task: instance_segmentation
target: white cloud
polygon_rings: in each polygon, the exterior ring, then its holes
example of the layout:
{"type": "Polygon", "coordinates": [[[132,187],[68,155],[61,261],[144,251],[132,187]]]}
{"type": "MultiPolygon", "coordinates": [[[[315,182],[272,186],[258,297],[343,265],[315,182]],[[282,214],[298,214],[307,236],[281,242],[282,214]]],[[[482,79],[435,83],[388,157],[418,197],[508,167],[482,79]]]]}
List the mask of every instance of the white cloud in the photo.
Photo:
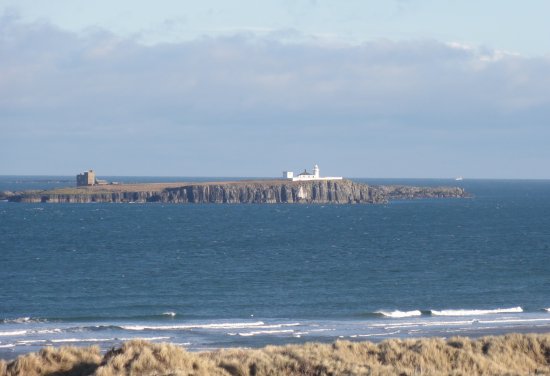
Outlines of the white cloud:
{"type": "MultiPolygon", "coordinates": [[[[293,137],[311,137],[315,142],[303,149],[305,154],[351,138],[347,145],[338,148],[360,154],[361,142],[385,131],[409,136],[409,140],[436,139],[440,142],[452,142],[460,132],[499,132],[503,130],[521,130],[526,137],[544,129],[550,120],[550,60],[544,57],[527,58],[512,53],[467,45],[426,40],[399,41],[375,40],[357,45],[326,43],[323,39],[294,38],[292,43],[277,38],[277,33],[261,34],[248,33],[222,37],[206,37],[180,43],[143,45],[130,38],[122,39],[102,30],[90,30],[84,34],[65,32],[46,23],[25,24],[5,15],[0,21],[0,127],[4,137],[56,137],[69,143],[100,135],[117,140],[122,151],[130,142],[178,142],[191,150],[213,147],[221,153],[225,142],[241,143],[262,142],[267,139],[283,143],[294,153],[300,153],[299,145],[292,142],[293,137]],[[436,133],[449,135],[446,141],[442,141],[436,133]]],[[[406,139],[393,141],[405,147],[406,139]]]]}

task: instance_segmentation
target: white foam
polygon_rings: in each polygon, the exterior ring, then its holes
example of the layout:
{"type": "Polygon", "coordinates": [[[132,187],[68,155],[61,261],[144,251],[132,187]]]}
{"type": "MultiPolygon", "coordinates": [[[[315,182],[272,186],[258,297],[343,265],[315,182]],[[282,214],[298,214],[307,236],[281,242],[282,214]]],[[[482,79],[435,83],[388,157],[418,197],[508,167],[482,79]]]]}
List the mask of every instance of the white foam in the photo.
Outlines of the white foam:
{"type": "Polygon", "coordinates": [[[256,322],[248,323],[220,323],[202,324],[186,325],[144,326],[136,325],[120,326],[122,329],[127,330],[139,331],[146,330],[178,330],[201,329],[239,329],[259,327],[266,325],[261,321],[256,322]]]}
{"type": "Polygon", "coordinates": [[[264,325],[258,326],[258,328],[267,329],[275,328],[290,327],[299,326],[302,324],[300,323],[288,323],[286,324],[274,324],[264,325]]]}
{"type": "Polygon", "coordinates": [[[550,308],[545,308],[544,310],[548,312],[550,312],[550,308]]]}
{"type": "Polygon", "coordinates": [[[27,331],[25,330],[20,330],[18,331],[12,331],[0,332],[0,336],[12,336],[23,335],[27,333],[27,331]]]}
{"type": "Polygon", "coordinates": [[[166,312],[163,312],[162,315],[164,316],[175,317],[177,315],[176,312],[170,311],[166,312]]]}
{"type": "Polygon", "coordinates": [[[31,322],[40,321],[38,320],[33,319],[30,317],[19,317],[21,318],[9,319],[5,319],[1,320],[1,322],[6,323],[27,323],[31,322]]]}
{"type": "Polygon", "coordinates": [[[401,318],[408,317],[421,316],[421,313],[422,314],[420,310],[404,311],[402,311],[396,310],[391,312],[385,311],[379,311],[375,313],[380,314],[386,317],[395,318],[401,318]]]}
{"type": "Polygon", "coordinates": [[[115,339],[107,338],[66,338],[64,339],[53,339],[49,340],[49,342],[56,343],[68,343],[87,342],[103,342],[112,341],[115,339]]]}
{"type": "Polygon", "coordinates": [[[270,330],[256,331],[250,332],[238,333],[239,336],[248,337],[250,336],[261,335],[281,334],[286,333],[294,333],[294,330],[288,329],[286,330],[270,330]]]}
{"type": "Polygon", "coordinates": [[[69,343],[84,342],[82,343],[91,342],[106,342],[119,341],[142,340],[150,340],[148,341],[165,340],[169,339],[172,337],[164,336],[159,336],[157,337],[139,337],[117,338],[74,338],[54,339],[48,340],[48,342],[57,343],[69,343]]]}
{"type": "Polygon", "coordinates": [[[467,310],[463,309],[455,310],[430,310],[431,314],[435,316],[462,316],[483,315],[487,314],[510,313],[518,313],[523,312],[523,308],[519,307],[507,308],[501,308],[489,310],[467,310]]]}
{"type": "Polygon", "coordinates": [[[36,343],[44,343],[48,341],[46,340],[19,340],[18,339],[17,344],[26,345],[28,345],[36,343]]]}
{"type": "Polygon", "coordinates": [[[62,332],[62,330],[58,328],[53,328],[55,329],[47,329],[31,331],[31,333],[42,334],[49,334],[58,333],[62,332]]]}
{"type": "Polygon", "coordinates": [[[429,321],[421,325],[425,327],[430,326],[448,326],[471,325],[479,323],[479,321],[477,320],[461,320],[459,321],[439,321],[429,322],[429,321]]]}
{"type": "Polygon", "coordinates": [[[15,347],[15,344],[7,344],[3,345],[0,345],[0,348],[10,348],[15,347]]]}
{"type": "Polygon", "coordinates": [[[479,323],[484,324],[513,323],[520,323],[541,322],[550,322],[550,319],[545,319],[542,318],[538,319],[513,319],[493,320],[479,320],[479,323]]]}
{"type": "Polygon", "coordinates": [[[414,328],[418,327],[439,326],[443,326],[450,325],[448,326],[465,325],[469,325],[473,324],[476,320],[471,320],[449,321],[444,321],[422,320],[424,321],[413,322],[399,322],[395,323],[373,324],[369,326],[374,327],[383,327],[384,330],[391,330],[397,328],[414,328]]]}
{"type": "Polygon", "coordinates": [[[420,321],[418,322],[401,322],[391,323],[387,322],[383,323],[376,323],[369,325],[372,327],[382,327],[386,330],[390,327],[411,327],[422,326],[424,322],[425,321],[420,321]]]}
{"type": "Polygon", "coordinates": [[[296,333],[307,334],[319,332],[334,331],[337,329],[333,328],[326,328],[324,329],[309,329],[306,331],[298,332],[296,333]]]}
{"type": "Polygon", "coordinates": [[[172,338],[173,337],[166,336],[162,336],[164,337],[137,337],[119,338],[115,338],[111,340],[115,340],[126,341],[135,340],[144,340],[151,341],[160,340],[164,340],[172,338]]]}
{"type": "Polygon", "coordinates": [[[29,317],[20,317],[22,318],[17,318],[15,319],[10,321],[10,322],[15,323],[21,323],[30,322],[31,320],[31,318],[29,317]]]}
{"type": "Polygon", "coordinates": [[[402,331],[398,330],[393,332],[387,333],[381,333],[363,334],[359,334],[354,337],[377,337],[391,335],[398,334],[402,331]]]}

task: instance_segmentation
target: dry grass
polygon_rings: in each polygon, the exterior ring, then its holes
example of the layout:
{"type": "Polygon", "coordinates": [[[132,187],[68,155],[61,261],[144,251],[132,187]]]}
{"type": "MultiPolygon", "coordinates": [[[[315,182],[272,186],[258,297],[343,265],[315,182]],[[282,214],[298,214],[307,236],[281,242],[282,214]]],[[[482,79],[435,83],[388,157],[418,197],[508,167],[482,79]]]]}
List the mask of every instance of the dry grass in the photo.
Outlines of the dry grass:
{"type": "Polygon", "coordinates": [[[258,179],[254,180],[221,181],[203,182],[181,182],[159,183],[133,183],[127,184],[103,185],[59,188],[37,192],[41,194],[90,194],[107,193],[130,192],[159,192],[169,188],[175,188],[198,185],[202,186],[219,185],[260,184],[258,185],[273,184],[280,184],[284,182],[286,184],[299,184],[299,182],[294,182],[278,179],[258,179]]]}
{"type": "Polygon", "coordinates": [[[0,363],[0,375],[12,376],[19,375],[29,376],[54,375],[58,376],[83,375],[88,375],[93,373],[102,359],[99,347],[95,346],[85,348],[77,347],[64,347],[58,348],[46,347],[42,349],[37,353],[33,353],[18,357],[15,361],[2,365],[0,363]]]}
{"type": "Polygon", "coordinates": [[[112,350],[108,352],[94,375],[101,376],[130,375],[176,375],[180,376],[203,375],[227,375],[212,360],[205,356],[201,356],[195,353],[190,353],[179,347],[169,344],[153,344],[145,341],[135,340],[126,343],[119,349],[112,350]]]}
{"type": "Polygon", "coordinates": [[[281,347],[268,347],[258,350],[224,350],[210,355],[216,363],[228,370],[233,375],[404,375],[509,375],[550,374],[550,335],[510,335],[499,337],[488,337],[477,340],[459,337],[448,339],[387,340],[381,343],[338,341],[331,345],[314,343],[281,347]]]}
{"type": "Polygon", "coordinates": [[[87,375],[105,376],[124,375],[257,375],[465,375],[550,375],[550,334],[530,335],[511,334],[506,336],[488,337],[475,340],[459,337],[448,339],[434,339],[388,340],[380,343],[339,341],[332,344],[309,343],[301,345],[270,346],[260,349],[226,349],[213,352],[190,353],[179,347],[168,344],[154,344],[143,341],[130,341],[100,357],[98,347],[83,348],[65,347],[57,349],[47,348],[36,354],[24,355],[9,363],[0,363],[0,375],[51,375],[64,376],[87,375]]]}

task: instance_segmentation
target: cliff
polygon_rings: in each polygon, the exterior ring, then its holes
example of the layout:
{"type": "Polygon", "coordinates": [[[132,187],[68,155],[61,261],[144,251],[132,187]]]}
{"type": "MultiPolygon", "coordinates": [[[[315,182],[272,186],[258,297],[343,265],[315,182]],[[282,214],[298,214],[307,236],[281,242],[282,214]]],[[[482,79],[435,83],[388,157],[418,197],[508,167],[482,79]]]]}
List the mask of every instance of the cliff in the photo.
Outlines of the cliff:
{"type": "Polygon", "coordinates": [[[99,186],[59,189],[48,191],[15,193],[7,197],[8,201],[19,202],[80,203],[99,202],[125,202],[200,203],[246,203],[253,204],[272,203],[339,204],[362,203],[383,203],[393,199],[407,199],[449,197],[467,197],[464,189],[457,187],[422,187],[400,186],[371,186],[346,180],[307,181],[297,182],[282,180],[248,181],[205,183],[136,184],[128,185],[99,186]]]}

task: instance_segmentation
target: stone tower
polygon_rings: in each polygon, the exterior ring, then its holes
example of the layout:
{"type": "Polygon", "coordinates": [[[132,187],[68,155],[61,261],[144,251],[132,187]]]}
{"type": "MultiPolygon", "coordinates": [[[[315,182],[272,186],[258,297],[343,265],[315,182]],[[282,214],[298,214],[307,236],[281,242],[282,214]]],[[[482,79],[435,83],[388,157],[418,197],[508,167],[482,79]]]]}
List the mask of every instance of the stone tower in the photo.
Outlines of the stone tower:
{"type": "Polygon", "coordinates": [[[76,177],[77,186],[91,186],[95,185],[96,180],[95,177],[95,173],[92,169],[81,174],[78,174],[76,177]]]}

